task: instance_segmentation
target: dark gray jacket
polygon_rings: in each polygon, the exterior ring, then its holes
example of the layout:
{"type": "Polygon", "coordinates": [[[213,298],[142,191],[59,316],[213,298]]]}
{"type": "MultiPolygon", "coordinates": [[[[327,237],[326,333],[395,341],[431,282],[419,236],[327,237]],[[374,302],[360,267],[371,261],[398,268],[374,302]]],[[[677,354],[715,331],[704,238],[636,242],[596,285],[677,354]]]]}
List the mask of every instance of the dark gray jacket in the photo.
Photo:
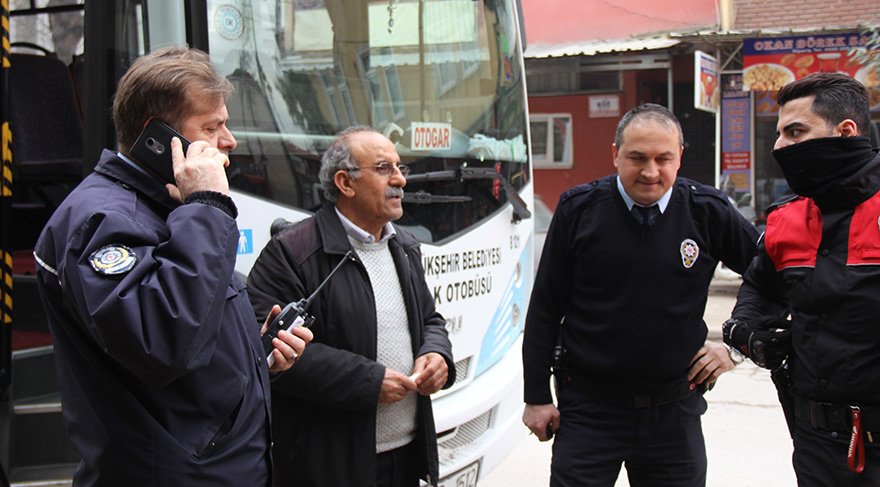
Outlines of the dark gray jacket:
{"type": "MultiPolygon", "coordinates": [[[[376,361],[377,330],[374,297],[368,274],[360,260],[344,265],[311,304],[308,312],[317,318],[312,328],[315,338],[294,368],[278,377],[272,384],[275,473],[277,486],[372,486],[376,475],[376,413],[385,367],[376,361]]],[[[275,236],[261,253],[248,278],[249,293],[257,316],[265,316],[273,304],[295,301],[310,295],[351,248],[345,231],[332,205],[325,205],[316,214],[275,236]]],[[[409,322],[414,357],[435,351],[445,358],[450,372],[445,388],[454,384],[455,370],[444,318],[435,310],[434,301],[425,281],[419,244],[410,234],[397,227],[397,236],[388,242],[398,272],[409,322]]],[[[419,396],[416,443],[420,452],[418,470],[421,478],[436,482],[438,471],[436,436],[430,397],[419,396]]]]}

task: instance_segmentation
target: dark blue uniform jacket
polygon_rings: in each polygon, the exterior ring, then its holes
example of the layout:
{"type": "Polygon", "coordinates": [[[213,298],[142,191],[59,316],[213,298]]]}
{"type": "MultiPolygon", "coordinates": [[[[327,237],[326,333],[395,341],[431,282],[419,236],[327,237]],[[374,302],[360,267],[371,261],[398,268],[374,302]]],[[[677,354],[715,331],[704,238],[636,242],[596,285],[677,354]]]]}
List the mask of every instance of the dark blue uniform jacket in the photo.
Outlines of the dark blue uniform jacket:
{"type": "Polygon", "coordinates": [[[233,273],[239,232],[235,220],[220,209],[199,203],[179,204],[170,199],[163,184],[106,150],[94,172],[57,209],[39,239],[35,251],[40,289],[54,339],[64,419],[72,441],[83,457],[75,479],[75,485],[215,486],[265,485],[269,483],[268,372],[260,345],[259,330],[243,284],[233,273]],[[132,269],[113,275],[94,253],[105,247],[118,255],[133,252],[136,258],[132,269]]]}
{"type": "Polygon", "coordinates": [[[756,254],[757,232],[718,190],[684,178],[677,178],[666,210],[645,234],[628,210],[617,188],[615,175],[576,187],[562,194],[549,229],[528,310],[523,348],[525,403],[546,405],[552,401],[549,380],[554,346],[561,331],[566,350],[565,365],[578,375],[648,393],[685,381],[693,357],[705,342],[708,331],[703,320],[709,285],[719,261],[741,274],[756,254]]]}

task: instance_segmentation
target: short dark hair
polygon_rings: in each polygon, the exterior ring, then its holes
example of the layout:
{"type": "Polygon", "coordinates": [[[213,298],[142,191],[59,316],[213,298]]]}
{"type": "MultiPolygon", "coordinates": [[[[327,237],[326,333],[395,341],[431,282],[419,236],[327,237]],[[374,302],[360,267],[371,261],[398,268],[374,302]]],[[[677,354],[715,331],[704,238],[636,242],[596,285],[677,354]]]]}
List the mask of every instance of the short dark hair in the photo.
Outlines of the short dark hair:
{"type": "Polygon", "coordinates": [[[653,120],[659,123],[667,125],[676,130],[679,136],[680,147],[684,145],[683,134],[679,120],[669,109],[660,105],[651,103],[648,103],[637,106],[626,113],[619,122],[616,130],[614,143],[616,147],[620,148],[623,143],[623,131],[637,118],[645,118],[653,120]]]}
{"type": "MultiPolygon", "coordinates": [[[[336,202],[340,193],[338,188],[335,184],[334,177],[339,170],[348,170],[358,168],[358,161],[354,160],[351,151],[350,139],[353,134],[364,132],[368,132],[382,134],[378,130],[370,126],[359,125],[350,127],[338,133],[328,149],[322,156],[319,174],[319,179],[324,190],[325,198],[331,202],[336,202]]],[[[359,176],[357,172],[350,173],[351,179],[357,179],[359,176]]]]}
{"type": "Polygon", "coordinates": [[[856,124],[859,135],[869,126],[870,120],[869,93],[863,84],[847,75],[840,73],[814,73],[786,85],[777,93],[777,103],[781,107],[792,100],[816,95],[811,108],[814,113],[821,117],[831,128],[846,119],[852,119],[856,124]]]}
{"type": "Polygon", "coordinates": [[[188,117],[216,107],[205,103],[225,102],[232,93],[232,84],[216,71],[208,54],[197,49],[178,46],[171,46],[154,51],[138,58],[120,79],[113,103],[113,117],[117,135],[117,145],[124,151],[129,150],[150,118],[157,117],[180,132],[182,122],[188,117]]]}

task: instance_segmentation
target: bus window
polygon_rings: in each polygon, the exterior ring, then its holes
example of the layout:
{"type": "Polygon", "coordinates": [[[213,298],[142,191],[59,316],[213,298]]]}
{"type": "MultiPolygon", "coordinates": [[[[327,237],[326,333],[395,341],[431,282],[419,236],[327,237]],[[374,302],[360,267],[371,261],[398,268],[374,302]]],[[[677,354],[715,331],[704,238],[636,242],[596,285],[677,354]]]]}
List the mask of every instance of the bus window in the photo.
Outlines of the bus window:
{"type": "Polygon", "coordinates": [[[74,60],[75,56],[82,55],[84,47],[84,21],[83,0],[60,0],[36,2],[29,0],[13,0],[11,6],[16,13],[10,20],[10,41],[20,46],[24,43],[30,44],[42,49],[31,49],[32,52],[44,51],[49,52],[66,64],[70,65],[74,60]],[[42,13],[28,14],[23,10],[35,3],[42,4],[51,4],[56,10],[47,9],[42,13]]]}

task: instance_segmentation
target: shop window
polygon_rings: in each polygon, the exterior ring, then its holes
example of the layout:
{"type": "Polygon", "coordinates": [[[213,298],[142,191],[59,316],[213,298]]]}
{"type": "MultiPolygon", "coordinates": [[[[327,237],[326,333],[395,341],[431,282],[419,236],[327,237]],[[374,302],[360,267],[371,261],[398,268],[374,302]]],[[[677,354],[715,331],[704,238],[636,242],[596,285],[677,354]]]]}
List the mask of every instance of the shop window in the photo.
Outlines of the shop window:
{"type": "Polygon", "coordinates": [[[531,114],[530,123],[533,162],[535,168],[571,168],[573,160],[572,123],[570,114],[531,114]]]}
{"type": "Polygon", "coordinates": [[[535,59],[528,59],[526,67],[526,74],[529,96],[571,93],[613,92],[622,90],[621,71],[616,63],[619,58],[615,57],[614,65],[610,67],[601,65],[604,59],[607,63],[608,59],[600,56],[592,59],[599,61],[590,66],[584,66],[578,57],[535,59]]]}

